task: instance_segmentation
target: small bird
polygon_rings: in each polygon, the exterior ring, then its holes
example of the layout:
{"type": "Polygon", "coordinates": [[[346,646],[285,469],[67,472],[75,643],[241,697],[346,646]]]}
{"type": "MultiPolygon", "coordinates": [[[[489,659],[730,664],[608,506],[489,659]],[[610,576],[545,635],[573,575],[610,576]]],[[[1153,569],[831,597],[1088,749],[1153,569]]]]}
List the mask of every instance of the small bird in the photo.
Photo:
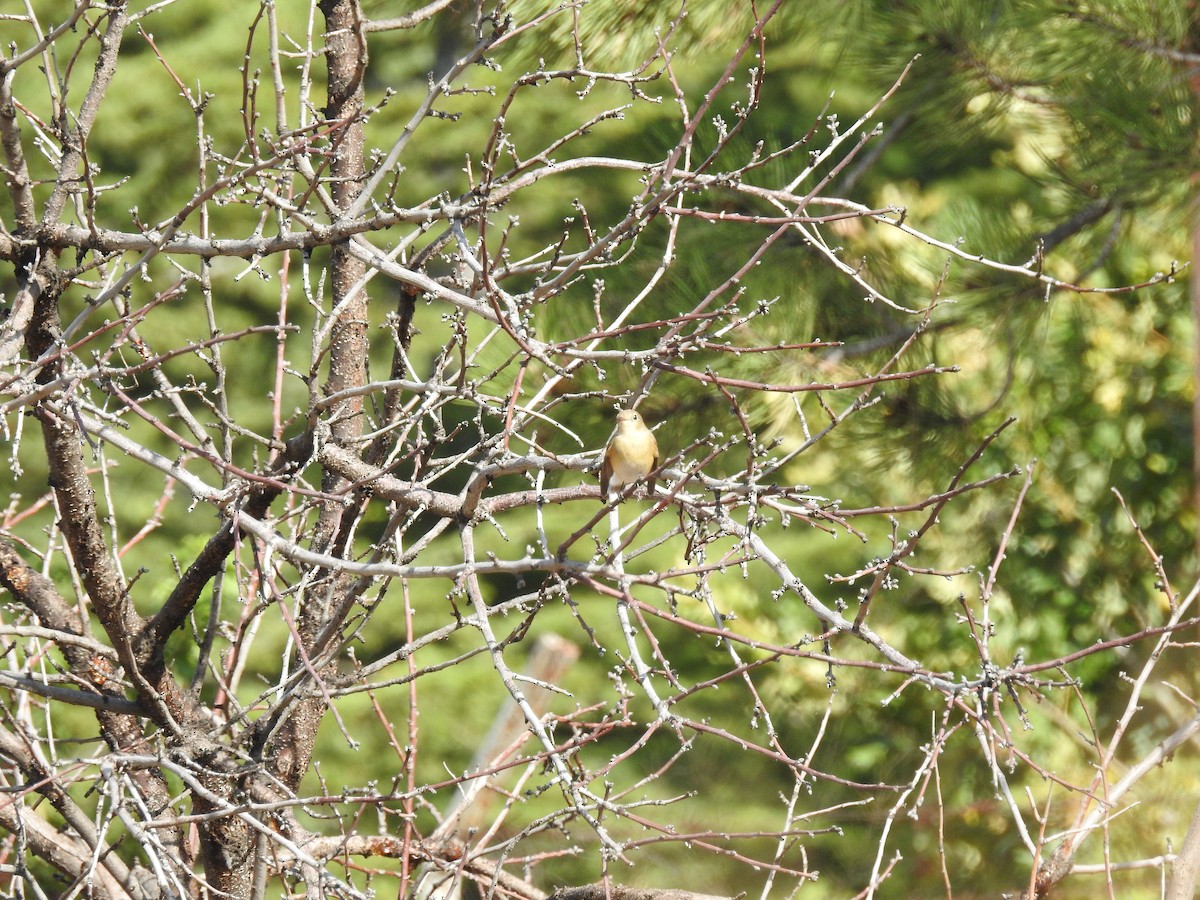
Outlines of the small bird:
{"type": "MultiPolygon", "coordinates": [[[[615,491],[644,477],[658,466],[659,452],[656,440],[653,434],[646,426],[640,414],[634,410],[628,409],[617,412],[615,429],[607,444],[600,473],[600,484],[603,495],[607,497],[611,489],[615,491]]],[[[652,480],[649,487],[651,495],[655,487],[652,480]]]]}

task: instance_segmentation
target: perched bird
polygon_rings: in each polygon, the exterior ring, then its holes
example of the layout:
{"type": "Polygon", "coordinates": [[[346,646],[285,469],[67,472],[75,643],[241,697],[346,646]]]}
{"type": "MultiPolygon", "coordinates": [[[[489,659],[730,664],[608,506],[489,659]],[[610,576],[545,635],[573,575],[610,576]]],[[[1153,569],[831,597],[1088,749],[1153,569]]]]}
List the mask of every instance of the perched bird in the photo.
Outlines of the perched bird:
{"type": "MultiPolygon", "coordinates": [[[[628,409],[619,411],[616,417],[616,427],[606,446],[604,459],[600,472],[600,484],[603,496],[608,496],[610,489],[615,491],[644,477],[658,466],[659,452],[656,440],[653,434],[646,426],[640,414],[634,410],[628,409]]],[[[652,481],[649,488],[653,494],[654,486],[652,481]]]]}

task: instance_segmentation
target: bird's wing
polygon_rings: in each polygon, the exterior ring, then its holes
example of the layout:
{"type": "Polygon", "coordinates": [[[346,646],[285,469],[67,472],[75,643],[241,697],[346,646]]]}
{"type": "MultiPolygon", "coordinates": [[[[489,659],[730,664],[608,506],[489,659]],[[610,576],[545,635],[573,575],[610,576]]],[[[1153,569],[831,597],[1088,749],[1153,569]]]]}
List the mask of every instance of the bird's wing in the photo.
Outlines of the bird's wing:
{"type": "Polygon", "coordinates": [[[611,459],[611,443],[606,449],[599,476],[602,494],[607,495],[609,491],[609,485],[613,470],[611,459]]]}

